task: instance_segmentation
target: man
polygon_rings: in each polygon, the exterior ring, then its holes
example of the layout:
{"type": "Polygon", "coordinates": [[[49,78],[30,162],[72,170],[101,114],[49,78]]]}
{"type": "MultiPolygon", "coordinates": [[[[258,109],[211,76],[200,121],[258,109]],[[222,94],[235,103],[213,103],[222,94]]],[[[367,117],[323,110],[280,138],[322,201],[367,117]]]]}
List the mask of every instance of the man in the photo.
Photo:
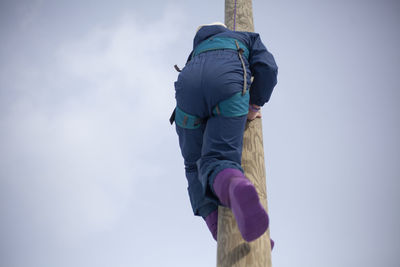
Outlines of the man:
{"type": "Polygon", "coordinates": [[[179,143],[184,160],[186,176],[189,184],[188,191],[194,214],[203,217],[215,240],[217,239],[218,204],[229,207],[233,213],[243,238],[247,241],[254,241],[267,230],[269,223],[268,215],[262,206],[254,186],[244,175],[241,165],[241,159],[243,136],[246,120],[252,120],[262,115],[258,111],[270,98],[273,89],[277,82],[277,67],[273,57],[267,50],[256,33],[230,31],[223,23],[215,23],[207,25],[200,26],[194,38],[193,49],[175,84],[177,106],[171,118],[171,123],[175,120],[179,143]],[[253,75],[254,81],[250,82],[253,75]]]}

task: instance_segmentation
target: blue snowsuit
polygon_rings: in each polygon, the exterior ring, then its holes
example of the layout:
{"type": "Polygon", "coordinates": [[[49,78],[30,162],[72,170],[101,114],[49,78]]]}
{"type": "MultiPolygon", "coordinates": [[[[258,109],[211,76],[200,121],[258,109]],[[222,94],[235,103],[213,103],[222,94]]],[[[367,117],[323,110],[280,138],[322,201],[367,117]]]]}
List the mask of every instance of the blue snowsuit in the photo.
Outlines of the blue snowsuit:
{"type": "Polygon", "coordinates": [[[277,82],[277,68],[273,56],[267,50],[257,33],[232,31],[222,26],[203,26],[195,35],[192,51],[185,66],[180,73],[175,84],[177,106],[175,114],[176,130],[179,137],[179,143],[184,161],[190,199],[194,214],[205,218],[209,214],[217,208],[220,203],[213,191],[212,186],[216,175],[225,168],[234,168],[242,171],[241,162],[243,135],[247,118],[249,103],[261,106],[268,102],[273,89],[277,82]],[[247,91],[243,92],[244,84],[244,70],[236,48],[232,49],[231,43],[239,44],[244,51],[243,58],[247,75],[247,91]],[[255,77],[251,84],[251,76],[255,77]]]}

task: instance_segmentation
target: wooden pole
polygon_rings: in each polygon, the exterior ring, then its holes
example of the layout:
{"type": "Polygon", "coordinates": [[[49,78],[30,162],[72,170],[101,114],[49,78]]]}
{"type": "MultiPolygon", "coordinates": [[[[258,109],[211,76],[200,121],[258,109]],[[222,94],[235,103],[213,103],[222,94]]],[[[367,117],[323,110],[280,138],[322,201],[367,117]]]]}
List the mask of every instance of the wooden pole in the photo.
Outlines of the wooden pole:
{"type": "MultiPolygon", "coordinates": [[[[262,236],[256,240],[249,243],[242,238],[233,215],[231,211],[227,208],[219,206],[218,217],[218,235],[217,258],[217,267],[271,267],[271,252],[269,230],[262,236]]],[[[261,119],[256,119],[247,123],[244,134],[242,158],[242,167],[244,168],[245,174],[255,186],[263,206],[267,209],[266,180],[263,143],[262,126],[261,119]]],[[[239,31],[246,31],[253,32],[254,28],[252,10],[252,0],[225,0],[225,23],[229,29],[239,31]]]]}

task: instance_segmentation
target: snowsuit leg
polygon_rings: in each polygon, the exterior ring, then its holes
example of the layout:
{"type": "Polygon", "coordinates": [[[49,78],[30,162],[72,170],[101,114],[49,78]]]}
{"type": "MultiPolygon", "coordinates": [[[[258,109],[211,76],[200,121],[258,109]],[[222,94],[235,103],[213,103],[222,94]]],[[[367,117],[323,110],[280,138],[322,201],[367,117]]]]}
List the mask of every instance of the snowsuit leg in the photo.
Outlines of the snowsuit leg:
{"type": "Polygon", "coordinates": [[[241,166],[241,160],[244,130],[247,119],[247,115],[234,117],[215,116],[211,117],[207,122],[206,128],[204,134],[201,158],[198,162],[198,169],[200,170],[200,174],[199,178],[203,187],[203,192],[206,198],[216,201],[216,203],[220,204],[213,190],[213,185],[215,177],[219,172],[227,168],[233,168],[244,172],[241,166]]]}
{"type": "Polygon", "coordinates": [[[208,119],[207,123],[196,129],[186,129],[177,125],[176,130],[179,137],[179,143],[184,161],[186,177],[188,181],[188,192],[194,214],[205,217],[217,208],[220,203],[213,190],[212,186],[216,175],[221,171],[227,168],[233,168],[238,169],[243,172],[241,165],[241,159],[243,139],[243,134],[247,116],[246,115],[238,117],[232,117],[214,116],[208,119]]]}
{"type": "Polygon", "coordinates": [[[182,155],[184,159],[185,170],[185,174],[188,181],[188,192],[192,208],[194,214],[204,217],[204,218],[217,208],[217,204],[213,201],[204,197],[203,190],[203,186],[200,181],[199,178],[198,168],[196,163],[200,159],[201,155],[202,146],[204,129],[205,129],[205,124],[202,124],[199,128],[195,129],[186,129],[176,125],[176,130],[179,137],[179,143],[181,150],[182,155]]]}

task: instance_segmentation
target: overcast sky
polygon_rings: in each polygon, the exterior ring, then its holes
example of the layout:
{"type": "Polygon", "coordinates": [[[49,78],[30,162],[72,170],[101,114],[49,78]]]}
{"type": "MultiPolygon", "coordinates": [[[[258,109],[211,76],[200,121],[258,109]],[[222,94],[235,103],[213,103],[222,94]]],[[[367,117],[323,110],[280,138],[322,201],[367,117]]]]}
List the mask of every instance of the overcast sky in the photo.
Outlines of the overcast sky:
{"type": "MultiPolygon", "coordinates": [[[[168,118],[175,104],[173,83],[178,75],[172,65],[184,66],[196,28],[201,24],[224,20],[224,1],[134,1],[130,0],[98,1],[0,0],[0,267],[49,267],[216,266],[216,245],[202,219],[192,215],[183,165],[174,128],[169,125],[168,118]]],[[[277,243],[272,255],[273,266],[335,267],[374,266],[398,267],[400,262],[400,140],[399,80],[400,74],[400,4],[397,0],[283,1],[253,0],[255,28],[279,65],[278,84],[269,103],[263,109],[263,126],[271,236],[277,243]]]]}

